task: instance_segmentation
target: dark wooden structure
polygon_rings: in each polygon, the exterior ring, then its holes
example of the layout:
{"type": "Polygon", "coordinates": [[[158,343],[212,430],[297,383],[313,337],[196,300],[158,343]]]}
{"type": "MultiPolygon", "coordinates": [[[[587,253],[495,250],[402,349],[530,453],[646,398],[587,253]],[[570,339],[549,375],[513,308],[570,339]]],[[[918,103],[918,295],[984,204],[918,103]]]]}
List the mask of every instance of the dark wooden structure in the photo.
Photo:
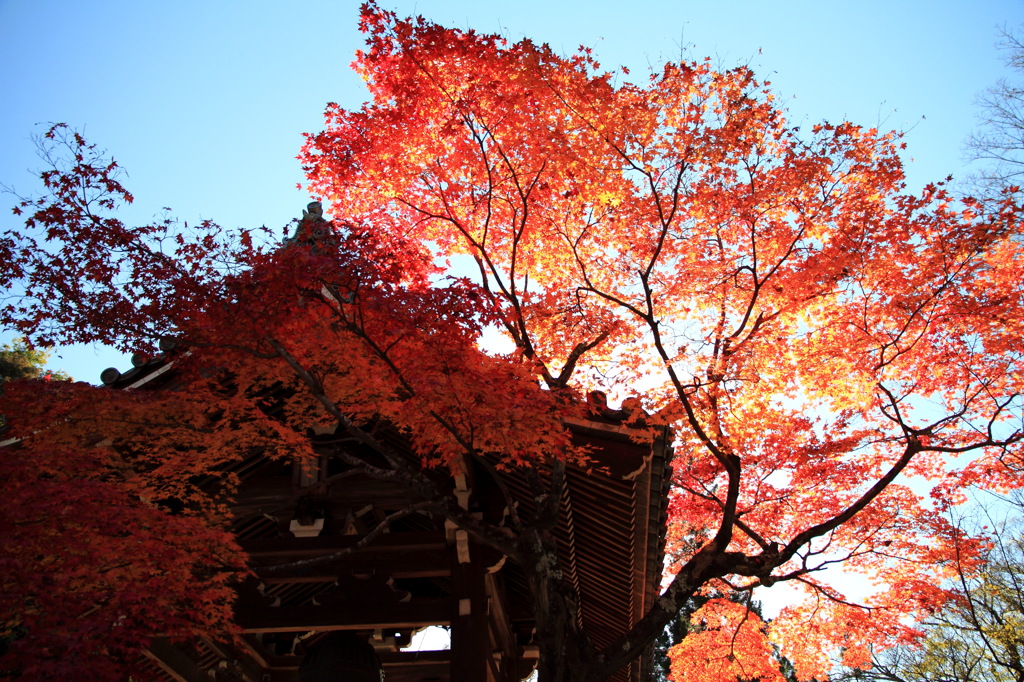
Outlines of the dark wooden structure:
{"type": "MultiPolygon", "coordinates": [[[[466,532],[420,512],[399,518],[367,545],[329,562],[306,566],[295,563],[354,547],[387,516],[410,505],[409,494],[400,486],[370,478],[327,455],[305,465],[274,460],[257,452],[234,468],[242,483],[232,507],[235,533],[255,569],[284,564],[292,565],[241,586],[235,613],[244,633],[242,650],[210,640],[187,645],[156,641],[147,652],[146,667],[154,680],[202,681],[299,682],[303,656],[336,631],[353,632],[374,647],[388,682],[514,682],[529,676],[537,661],[530,593],[520,567],[495,551],[476,542],[466,532]],[[450,650],[414,652],[403,650],[416,630],[441,625],[451,632],[450,650]]],[[[557,535],[561,565],[579,594],[578,620],[600,648],[633,625],[656,598],[662,571],[669,450],[665,435],[652,444],[638,445],[635,433],[606,409],[566,423],[575,439],[592,447],[594,464],[588,471],[570,467],[565,477],[557,535]]],[[[449,482],[462,507],[486,515],[501,514],[508,493],[524,513],[534,505],[525,471],[501,473],[502,494],[495,489],[494,472],[470,472],[449,482]]],[[[168,381],[168,361],[159,357],[122,374],[108,371],[103,380],[113,388],[142,389],[168,381]]],[[[649,680],[650,655],[614,675],[616,682],[649,680]]],[[[339,441],[334,433],[309,433],[313,441],[339,441]]],[[[397,432],[392,445],[405,447],[397,432]]]]}

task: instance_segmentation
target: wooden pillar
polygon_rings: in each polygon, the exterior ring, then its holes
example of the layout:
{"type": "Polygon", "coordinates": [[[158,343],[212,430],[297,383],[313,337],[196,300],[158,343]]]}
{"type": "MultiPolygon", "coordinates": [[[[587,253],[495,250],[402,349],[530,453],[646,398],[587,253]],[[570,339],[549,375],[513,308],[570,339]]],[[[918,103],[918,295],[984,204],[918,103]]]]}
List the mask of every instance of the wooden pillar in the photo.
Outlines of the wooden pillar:
{"type": "Polygon", "coordinates": [[[480,548],[470,541],[465,531],[459,530],[456,534],[456,551],[453,556],[452,577],[453,590],[451,626],[451,682],[483,682],[494,678],[491,672],[491,649],[489,632],[488,603],[485,582],[485,566],[480,548]]]}

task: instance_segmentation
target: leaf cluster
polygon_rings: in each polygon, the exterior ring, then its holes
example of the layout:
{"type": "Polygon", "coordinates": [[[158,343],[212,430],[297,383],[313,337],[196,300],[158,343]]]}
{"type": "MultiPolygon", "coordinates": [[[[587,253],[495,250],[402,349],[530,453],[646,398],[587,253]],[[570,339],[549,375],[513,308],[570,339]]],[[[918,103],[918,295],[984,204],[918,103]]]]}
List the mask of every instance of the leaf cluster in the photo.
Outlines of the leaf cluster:
{"type": "MultiPolygon", "coordinates": [[[[260,230],[232,234],[211,224],[126,226],[113,211],[132,197],[119,183],[116,165],[67,127],[54,127],[43,146],[71,160],[43,176],[46,194],[20,204],[27,223],[0,236],[0,257],[12,264],[0,281],[14,292],[0,304],[0,318],[37,342],[100,341],[137,351],[170,334],[191,352],[173,358],[180,389],[148,397],[140,390],[93,401],[81,386],[59,396],[23,394],[10,422],[23,442],[10,462],[26,495],[63,475],[59,460],[80,461],[84,478],[143,517],[178,522],[158,501],[178,499],[180,518],[222,529],[222,500],[196,483],[207,476],[230,495],[232,466],[253,451],[299,460],[312,456],[308,428],[359,445],[330,451],[348,469],[407,487],[415,509],[444,517],[533,572],[543,650],[542,677],[566,665],[578,676],[603,679],[635,657],[705,586],[723,584],[738,594],[786,580],[804,587],[808,598],[766,626],[733,602],[709,602],[675,660],[706,667],[699,675],[767,675],[765,628],[804,680],[827,673],[829,646],[841,647],[850,665],[866,664],[872,647],[905,644],[917,634],[906,618],[938,609],[949,595],[936,586],[959,556],[977,556],[982,545],[964,542],[944,513],[971,483],[1019,488],[1024,418],[1021,336],[1024,331],[1020,207],[1009,198],[956,202],[941,183],[914,197],[904,192],[899,135],[840,122],[799,130],[750,69],[714,70],[707,61],[668,64],[640,84],[603,71],[587,50],[563,58],[547,46],[401,19],[370,3],[361,14],[368,45],[356,60],[373,98],[357,111],[329,105],[324,131],[308,136],[302,154],[312,192],[331,203],[333,221],[311,208],[286,243],[268,243],[260,230]],[[677,439],[668,543],[670,579],[655,606],[615,640],[599,648],[577,631],[561,570],[539,561],[556,517],[567,462],[587,467],[587,451],[573,445],[564,423],[585,414],[581,397],[595,388],[625,398],[639,437],[670,427],[677,439]],[[500,523],[460,507],[451,481],[471,470],[486,472],[505,509],[500,523]],[[839,564],[893,587],[861,605],[822,576],[839,564]],[[503,470],[527,471],[536,507],[521,515],[500,480],[503,470]],[[510,342],[507,354],[480,349],[486,332],[510,342]],[[721,646],[728,632],[743,651],[744,668],[721,646]],[[382,424],[398,432],[415,457],[398,452],[382,424]],[[900,479],[909,474],[933,492],[931,500],[900,479]]],[[[171,596],[199,569],[187,562],[171,596]]],[[[25,563],[65,561],[42,554],[25,563]]]]}

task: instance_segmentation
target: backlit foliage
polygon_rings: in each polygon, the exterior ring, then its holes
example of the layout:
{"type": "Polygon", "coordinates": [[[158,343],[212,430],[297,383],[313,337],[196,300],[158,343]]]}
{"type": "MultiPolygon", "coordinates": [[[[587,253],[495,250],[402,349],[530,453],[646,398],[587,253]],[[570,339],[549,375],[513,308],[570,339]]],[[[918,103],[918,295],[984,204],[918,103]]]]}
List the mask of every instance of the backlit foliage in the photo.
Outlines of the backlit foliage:
{"type": "MultiPolygon", "coordinates": [[[[669,544],[673,579],[654,608],[607,648],[598,651],[567,622],[538,619],[542,680],[602,679],[641,651],[702,586],[727,583],[731,591],[792,580],[808,597],[765,625],[734,602],[711,602],[700,615],[707,625],[674,650],[673,666],[693,679],[757,675],[774,640],[804,679],[826,675],[833,647],[851,664],[866,664],[870,647],[910,642],[916,635],[906,618],[940,607],[947,595],[935,586],[950,565],[956,533],[942,512],[969,482],[1004,488],[1020,486],[1022,286],[1018,207],[1009,202],[955,204],[939,184],[916,196],[904,193],[899,135],[840,122],[799,130],[749,68],[717,71],[708,62],[674,63],[638,79],[604,71],[586,48],[566,58],[544,46],[399,18],[370,4],[361,13],[368,44],[355,63],[372,97],[359,111],[329,105],[323,132],[309,136],[302,153],[311,193],[329,202],[332,228],[277,249],[249,232],[233,238],[209,224],[190,231],[171,223],[128,229],[110,213],[128,194],[82,140],[56,129],[79,163],[46,178],[49,195],[22,203],[28,227],[3,234],[0,257],[13,265],[0,284],[26,288],[27,297],[6,302],[2,320],[43,341],[102,340],[134,351],[171,332],[196,349],[180,368],[195,378],[221,367],[237,389],[195,394],[190,415],[165,433],[150,420],[122,440],[138,455],[143,489],[119,481],[116,488],[145,508],[145,487],[240,456],[227,433],[291,458],[309,454],[301,433],[312,424],[339,424],[353,435],[367,419],[383,418],[408,433],[428,470],[486,454],[505,467],[587,460],[570,446],[560,419],[580,412],[580,395],[594,388],[637,397],[634,426],[671,425],[677,440],[669,544]],[[819,571],[837,563],[886,587],[867,604],[855,604],[819,571]],[[245,387],[293,386],[282,421],[261,417],[245,387]],[[505,355],[478,349],[483,331],[497,329],[515,346],[505,355]],[[186,437],[206,419],[210,440],[186,437]],[[714,639],[713,657],[695,642],[728,632],[714,639]]],[[[26,415],[21,466],[48,482],[58,450],[39,454],[27,444],[65,429],[26,415]]],[[[439,500],[436,510],[527,565],[524,546],[439,500]]],[[[191,520],[214,521],[217,503],[190,496],[191,520]]],[[[423,474],[393,465],[370,472],[425,486],[423,474]]],[[[148,410],[132,393],[117,402],[124,415],[148,410]]],[[[97,436],[121,433],[105,419],[97,436]]],[[[97,464],[108,478],[116,463],[97,464]]]]}
{"type": "Polygon", "coordinates": [[[691,630],[681,643],[668,650],[671,663],[670,679],[674,682],[704,682],[739,679],[747,680],[756,679],[762,682],[785,682],[766,634],[766,625],[758,615],[748,611],[746,606],[725,598],[717,598],[708,602],[691,616],[691,630]]]}

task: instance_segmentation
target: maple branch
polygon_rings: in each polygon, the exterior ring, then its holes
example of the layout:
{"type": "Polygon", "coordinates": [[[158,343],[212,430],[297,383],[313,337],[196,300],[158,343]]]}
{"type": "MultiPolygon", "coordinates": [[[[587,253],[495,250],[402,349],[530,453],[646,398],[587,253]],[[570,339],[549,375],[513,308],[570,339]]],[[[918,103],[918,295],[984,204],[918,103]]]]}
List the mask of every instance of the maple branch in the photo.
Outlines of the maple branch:
{"type": "MultiPolygon", "coordinates": [[[[751,591],[746,594],[746,601],[744,605],[746,608],[740,622],[737,624],[730,641],[730,651],[735,653],[735,647],[741,630],[743,626],[749,619],[752,610],[753,592],[751,591]]],[[[740,666],[741,671],[743,671],[744,663],[741,657],[735,657],[740,666]]]]}
{"type": "MultiPolygon", "coordinates": [[[[759,546],[763,549],[768,549],[771,543],[766,540],[756,531],[742,520],[743,512],[737,511],[733,521],[734,525],[755,542],[759,546]]],[[[680,488],[697,497],[716,504],[722,508],[724,513],[725,504],[718,496],[708,493],[703,493],[686,486],[680,486],[680,488]]]]}
{"type": "MultiPolygon", "coordinates": [[[[351,458],[350,463],[356,464],[372,476],[384,480],[400,479],[416,489],[425,484],[431,492],[436,492],[432,484],[424,477],[412,471],[405,465],[400,456],[389,447],[360,428],[338,408],[338,407],[325,393],[321,382],[314,377],[302,364],[278,342],[269,336],[265,340],[271,345],[306,385],[314,397],[351,436],[364,445],[381,454],[393,468],[389,470],[373,466],[358,458],[351,458]]],[[[346,457],[346,453],[341,452],[342,457],[346,457]]]]}
{"type": "Polygon", "coordinates": [[[801,567],[783,574],[777,575],[770,573],[771,567],[768,573],[756,574],[750,574],[757,579],[750,587],[761,585],[768,588],[777,583],[793,580],[815,573],[825,571],[829,566],[842,564],[855,557],[870,553],[878,553],[876,548],[868,548],[861,552],[852,551],[839,558],[827,559],[817,562],[813,565],[809,565],[809,561],[812,556],[818,556],[826,554],[831,544],[831,539],[824,549],[809,551],[800,557],[801,561],[801,567]]]}
{"type": "Polygon", "coordinates": [[[445,516],[486,543],[505,554],[518,557],[514,544],[510,540],[510,531],[485,523],[460,507],[452,497],[439,491],[433,482],[424,475],[409,468],[398,453],[354,424],[323,391],[322,386],[282,345],[268,336],[267,340],[313,392],[315,397],[350,435],[386,458],[394,469],[388,470],[373,466],[358,458],[350,458],[343,452],[338,453],[347,461],[359,467],[369,475],[382,480],[398,480],[441,510],[445,516]]]}
{"type": "Polygon", "coordinates": [[[794,576],[794,580],[810,587],[814,592],[830,601],[854,608],[869,612],[877,610],[877,607],[873,607],[849,601],[839,596],[835,591],[828,588],[827,586],[805,578],[801,576],[794,576]]]}
{"type": "Polygon", "coordinates": [[[724,551],[715,548],[715,543],[709,543],[696,553],[679,571],[647,611],[634,626],[596,653],[593,679],[602,680],[638,656],[649,642],[661,632],[672,619],[676,618],[688,600],[708,581],[732,573],[731,560],[724,551]]]}
{"type": "Polygon", "coordinates": [[[535,362],[549,387],[554,380],[546,364],[538,358],[525,322],[520,297],[516,294],[515,275],[516,256],[519,242],[526,227],[529,208],[528,197],[539,180],[546,163],[542,163],[530,184],[529,191],[524,191],[515,167],[500,141],[487,124],[481,120],[479,114],[472,115],[461,106],[457,98],[413,52],[409,51],[407,55],[416,66],[433,84],[449,103],[461,109],[461,117],[481,151],[487,171],[489,188],[484,237],[492,215],[491,206],[494,184],[491,164],[487,159],[485,139],[476,130],[473,123],[479,123],[487,134],[510,173],[519,195],[523,210],[518,229],[513,229],[515,235],[512,248],[509,281],[507,287],[499,274],[496,266],[488,254],[483,241],[478,243],[450,212],[446,215],[432,214],[402,199],[400,201],[414,210],[451,223],[467,240],[477,253],[486,263],[507,301],[513,306],[518,334],[514,333],[507,321],[503,321],[527,359],[535,362]]]}
{"type": "Polygon", "coordinates": [[[728,476],[727,495],[719,528],[714,539],[714,545],[723,550],[728,545],[731,538],[731,529],[735,520],[740,488],[740,459],[734,454],[722,450],[705,431],[699,421],[693,406],[677,374],[664,345],[658,322],[654,319],[651,287],[645,279],[643,283],[645,295],[648,301],[648,312],[643,318],[652,334],[656,350],[660,356],[676,392],[676,395],[684,409],[689,425],[701,442],[724,468],[728,476]]]}
{"type": "Polygon", "coordinates": [[[461,528],[472,534],[479,540],[502,553],[517,562],[522,563],[522,555],[516,543],[516,533],[511,529],[488,523],[479,518],[476,514],[462,508],[455,499],[450,496],[441,496],[441,506],[443,515],[461,528]]]}
{"type": "Polygon", "coordinates": [[[654,318],[653,291],[647,278],[640,273],[647,310],[642,311],[627,302],[594,286],[590,280],[575,248],[574,253],[583,273],[586,286],[583,290],[589,291],[633,313],[645,323],[651,332],[656,349],[675,389],[676,395],[684,409],[687,417],[687,422],[701,442],[722,465],[728,474],[729,480],[727,500],[723,508],[723,517],[716,540],[723,547],[727,545],[739,495],[739,458],[727,453],[720,449],[704,430],[682,383],[678,376],[666,350],[660,330],[660,323],[654,318]]]}
{"type": "Polygon", "coordinates": [[[887,334],[890,338],[878,347],[878,361],[873,369],[877,370],[890,365],[902,356],[910,352],[926,336],[933,313],[927,313],[926,310],[933,310],[940,300],[958,282],[960,278],[985,252],[980,244],[968,251],[958,263],[954,261],[953,266],[944,260],[941,279],[936,286],[907,311],[908,315],[899,329],[887,334]],[[911,330],[915,321],[922,317],[926,317],[919,326],[917,332],[907,345],[901,347],[900,343],[911,330]],[[895,352],[887,358],[886,352],[894,348],[895,352]]]}
{"type": "MultiPolygon", "coordinates": [[[[504,497],[511,521],[514,527],[519,527],[521,523],[516,508],[514,498],[505,483],[491,464],[454,425],[450,420],[446,419],[434,409],[428,409],[428,414],[459,443],[464,452],[488,472],[504,497]]],[[[341,314],[342,323],[348,330],[370,347],[374,354],[386,364],[407,393],[411,396],[416,396],[417,392],[415,388],[407,379],[404,374],[388,354],[388,349],[381,348],[369,335],[363,326],[356,324],[341,314]]]]}
{"type": "Polygon", "coordinates": [[[559,102],[575,115],[619,156],[624,160],[629,167],[647,180],[662,229],[658,242],[645,271],[650,275],[662,249],[669,227],[673,221],[679,205],[680,190],[685,172],[688,168],[686,160],[680,160],[672,193],[672,206],[667,217],[658,188],[658,182],[651,170],[634,160],[625,147],[618,144],[604,132],[554,85],[551,79],[545,79],[544,83],[553,94],[558,98],[559,102]]]}
{"type": "Polygon", "coordinates": [[[675,184],[671,193],[672,199],[672,206],[667,217],[664,213],[659,196],[656,183],[649,172],[645,169],[643,173],[647,177],[651,192],[657,208],[661,227],[658,234],[658,238],[647,265],[641,275],[641,279],[646,283],[649,279],[662,252],[672,224],[679,206],[680,189],[685,172],[688,167],[685,161],[679,161],[675,184]]]}
{"type": "MultiPolygon", "coordinates": [[[[1004,438],[995,438],[994,428],[1001,415],[1020,397],[1020,393],[1012,393],[1001,402],[994,397],[995,409],[987,421],[983,440],[958,446],[947,446],[931,443],[921,446],[922,451],[941,452],[952,454],[960,454],[988,447],[995,447],[1005,450],[1009,446],[1024,440],[1024,430],[1017,429],[1004,438]]],[[[920,440],[921,437],[934,435],[946,425],[961,419],[966,414],[969,404],[987,390],[985,386],[980,387],[970,395],[964,397],[962,406],[958,410],[922,427],[913,428],[906,423],[899,409],[900,400],[887,388],[879,382],[879,387],[886,395],[890,403],[891,414],[883,405],[880,412],[900,427],[905,438],[920,440]]]]}
{"type": "Polygon", "coordinates": [[[573,249],[574,256],[580,268],[581,275],[585,286],[576,288],[577,294],[582,291],[593,293],[599,297],[624,309],[633,314],[638,318],[646,321],[647,318],[646,313],[627,301],[610,293],[596,287],[589,275],[575,245],[573,249]]]}
{"type": "Polygon", "coordinates": [[[576,345],[570,353],[560,371],[558,376],[548,383],[550,389],[559,388],[565,388],[575,369],[577,363],[584,354],[603,343],[609,336],[610,332],[606,330],[602,332],[590,342],[581,342],[576,345]]]}
{"type": "Polygon", "coordinates": [[[776,566],[781,565],[793,557],[799,548],[808,543],[813,539],[831,531],[846,523],[878,497],[922,449],[919,441],[915,438],[909,442],[900,458],[892,465],[888,471],[854,502],[841,512],[830,519],[806,529],[794,537],[785,547],[779,555],[779,560],[776,566]]]}
{"type": "Polygon", "coordinates": [[[486,244],[487,237],[493,212],[493,195],[495,184],[493,170],[486,147],[485,138],[479,134],[473,124],[475,120],[467,113],[463,115],[463,120],[470,132],[479,149],[483,164],[486,169],[487,175],[487,190],[484,194],[486,201],[486,212],[483,226],[481,244],[486,244]]]}
{"type": "Polygon", "coordinates": [[[843,525],[877,498],[902,471],[915,455],[923,451],[932,451],[956,453],[966,452],[986,447],[1003,447],[1018,442],[1024,437],[1024,433],[1018,430],[1005,439],[994,440],[990,432],[985,440],[959,447],[923,446],[920,437],[928,434],[932,426],[921,429],[915,429],[906,424],[900,413],[897,397],[882,384],[878,384],[879,389],[887,395],[893,412],[892,417],[902,430],[907,443],[903,453],[884,475],[847,508],[830,519],[806,529],[794,537],[779,554],[779,561],[776,566],[781,565],[793,557],[799,548],[807,544],[814,538],[825,534],[843,525]]]}
{"type": "Polygon", "coordinates": [[[493,278],[502,295],[514,311],[514,319],[510,321],[506,315],[498,311],[503,325],[512,337],[525,358],[534,362],[549,387],[554,380],[545,362],[539,358],[526,324],[526,318],[523,312],[522,302],[516,291],[514,279],[507,286],[497,266],[482,243],[475,239],[467,228],[453,216],[433,213],[402,198],[397,198],[399,202],[422,215],[448,222],[465,238],[474,251],[473,256],[480,269],[484,288],[490,295],[489,278],[493,278]]]}

